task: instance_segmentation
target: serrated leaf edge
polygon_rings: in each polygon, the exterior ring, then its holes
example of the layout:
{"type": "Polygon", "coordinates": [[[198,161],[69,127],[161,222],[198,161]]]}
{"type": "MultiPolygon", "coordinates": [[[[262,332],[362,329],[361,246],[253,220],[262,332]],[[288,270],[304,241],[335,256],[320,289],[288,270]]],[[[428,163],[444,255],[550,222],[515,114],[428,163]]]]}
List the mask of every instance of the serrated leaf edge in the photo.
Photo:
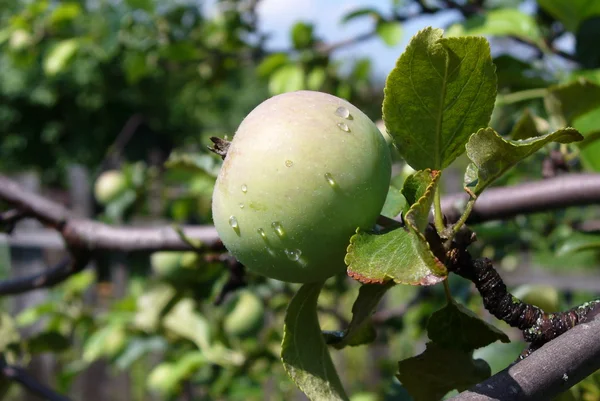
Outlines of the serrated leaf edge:
{"type": "MultiPolygon", "coordinates": [[[[384,284],[387,282],[392,281],[398,284],[417,285],[431,285],[436,284],[446,277],[448,273],[444,264],[433,253],[430,245],[423,234],[418,229],[409,219],[409,215],[415,212],[418,207],[428,198],[435,189],[438,180],[441,175],[441,171],[437,170],[425,169],[425,171],[429,171],[432,179],[432,181],[427,187],[424,193],[408,210],[405,221],[408,227],[408,231],[416,235],[418,240],[422,241],[426,245],[426,249],[433,258],[435,264],[434,268],[430,268],[433,274],[425,277],[421,280],[412,282],[407,281],[397,280],[386,274],[387,279],[372,279],[351,270],[351,266],[347,261],[348,255],[353,252],[355,242],[359,235],[366,231],[357,228],[355,234],[350,238],[350,242],[346,250],[347,254],[344,261],[347,263],[347,274],[352,278],[364,284],[384,284]],[[436,272],[435,267],[440,267],[436,272]]],[[[406,230],[406,228],[397,228],[402,229],[406,230]]]]}

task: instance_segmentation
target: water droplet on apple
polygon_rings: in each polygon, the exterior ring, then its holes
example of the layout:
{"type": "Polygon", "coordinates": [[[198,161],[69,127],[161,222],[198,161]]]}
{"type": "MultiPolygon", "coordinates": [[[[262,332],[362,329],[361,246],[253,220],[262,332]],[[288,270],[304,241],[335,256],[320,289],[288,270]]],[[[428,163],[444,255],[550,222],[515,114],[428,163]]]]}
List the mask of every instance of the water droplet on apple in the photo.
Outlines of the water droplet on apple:
{"type": "Polygon", "coordinates": [[[242,184],[241,187],[241,189],[243,193],[247,193],[247,186],[246,184],[242,184]]]}
{"type": "Polygon", "coordinates": [[[281,238],[285,236],[285,232],[281,223],[276,221],[277,222],[273,222],[271,225],[276,234],[281,238]]]}
{"type": "Polygon", "coordinates": [[[232,229],[239,235],[240,235],[240,231],[238,221],[236,217],[232,215],[231,215],[229,219],[229,224],[232,229]]]}
{"type": "Polygon", "coordinates": [[[343,123],[337,123],[338,128],[345,132],[350,132],[350,129],[347,124],[343,123]]]}
{"type": "Polygon", "coordinates": [[[347,119],[350,115],[350,114],[349,110],[345,107],[341,106],[343,107],[338,107],[335,112],[336,115],[340,117],[345,118],[347,119]]]}
{"type": "Polygon", "coordinates": [[[292,167],[293,165],[293,161],[289,160],[286,160],[285,163],[286,167],[292,167]]]}
{"type": "Polygon", "coordinates": [[[331,173],[325,173],[325,175],[324,176],[328,184],[333,188],[337,187],[337,184],[331,173]]]}
{"type": "Polygon", "coordinates": [[[288,258],[293,261],[297,261],[299,260],[301,255],[301,251],[298,249],[293,250],[285,249],[284,251],[288,258]]]}

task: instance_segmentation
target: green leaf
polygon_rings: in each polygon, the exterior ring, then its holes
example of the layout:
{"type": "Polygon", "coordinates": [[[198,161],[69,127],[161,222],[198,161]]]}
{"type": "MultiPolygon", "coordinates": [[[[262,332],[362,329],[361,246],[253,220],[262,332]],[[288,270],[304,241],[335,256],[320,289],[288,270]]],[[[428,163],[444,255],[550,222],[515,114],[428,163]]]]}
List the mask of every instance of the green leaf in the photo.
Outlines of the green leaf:
{"type": "Polygon", "coordinates": [[[284,322],[284,330],[281,353],[282,362],[286,371],[295,383],[310,400],[349,400],[345,392],[336,371],[323,338],[320,328],[317,315],[317,302],[323,283],[310,283],[302,286],[292,299],[287,309],[284,322]]]}
{"type": "Polygon", "coordinates": [[[517,122],[513,128],[510,134],[510,138],[514,140],[522,140],[531,138],[539,136],[548,129],[548,123],[544,120],[539,117],[535,116],[529,109],[526,109],[522,116],[517,122]]]}
{"type": "Polygon", "coordinates": [[[299,90],[304,88],[304,73],[300,65],[292,64],[288,64],[276,70],[271,76],[269,82],[269,90],[272,95],[280,94],[299,90]]]}
{"type": "Polygon", "coordinates": [[[4,313],[0,312],[0,352],[4,353],[12,345],[19,343],[21,337],[17,328],[14,320],[8,313],[4,313]]]}
{"type": "Polygon", "coordinates": [[[377,23],[376,28],[376,32],[379,37],[383,40],[385,44],[391,47],[397,45],[400,41],[402,37],[402,26],[400,22],[394,21],[386,21],[382,20],[377,23]]]}
{"type": "Polygon", "coordinates": [[[320,90],[322,87],[326,79],[326,70],[322,67],[314,67],[310,72],[307,77],[307,88],[311,90],[320,90]]]}
{"type": "Polygon", "coordinates": [[[163,320],[163,326],[180,337],[187,339],[195,343],[200,349],[205,351],[210,348],[210,327],[206,318],[198,313],[195,309],[195,301],[188,298],[184,298],[177,303],[165,316],[163,320]]]}
{"type": "Polygon", "coordinates": [[[576,31],[581,21],[595,15],[600,15],[600,2],[593,0],[572,0],[568,1],[562,0],[537,0],[538,4],[547,12],[559,21],[562,22],[566,29],[572,32],[576,31]]]}
{"type": "Polygon", "coordinates": [[[27,348],[30,353],[34,354],[38,353],[51,352],[56,353],[68,350],[72,345],[70,339],[56,331],[45,331],[36,334],[27,339],[27,348]]]}
{"type": "Polygon", "coordinates": [[[447,393],[452,390],[463,391],[480,382],[490,377],[491,373],[489,365],[481,359],[473,360],[472,353],[454,349],[445,348],[430,341],[422,354],[399,362],[399,372],[397,377],[415,401],[439,401],[447,393]]]}
{"type": "Polygon", "coordinates": [[[168,160],[165,162],[165,166],[169,169],[180,169],[193,172],[197,172],[209,174],[211,176],[216,177],[221,167],[221,162],[215,157],[206,153],[194,153],[172,152],[169,156],[168,160]]]}
{"type": "Polygon", "coordinates": [[[123,67],[127,81],[131,84],[135,84],[148,75],[150,71],[147,67],[146,56],[143,52],[128,51],[124,56],[122,63],[123,63],[123,67]]]}
{"type": "Polygon", "coordinates": [[[508,336],[495,327],[480,319],[477,315],[467,308],[460,304],[451,302],[441,309],[433,313],[429,319],[427,327],[428,337],[434,342],[442,347],[458,349],[467,352],[486,346],[499,340],[505,343],[511,342],[508,336]]]}
{"type": "Polygon", "coordinates": [[[207,363],[206,357],[200,352],[189,352],[185,354],[175,362],[164,362],[156,366],[150,373],[147,379],[147,383],[148,387],[165,395],[169,395],[177,393],[182,382],[207,363]]]}
{"type": "MultiPolygon", "coordinates": [[[[526,303],[534,305],[540,308],[547,313],[554,313],[560,311],[560,293],[556,288],[548,285],[534,284],[527,284],[515,288],[512,292],[513,296],[526,303]]],[[[598,244],[600,248],[600,235],[598,238],[598,244]]]]}
{"type": "Polygon", "coordinates": [[[74,2],[64,2],[56,7],[49,16],[50,24],[55,25],[65,22],[71,22],[81,14],[82,10],[80,5],[74,2]]]}
{"type": "Polygon", "coordinates": [[[600,106],[600,86],[584,78],[579,78],[578,80],[565,84],[550,87],[544,101],[546,108],[559,126],[564,126],[572,123],[575,119],[600,106]]]}
{"type": "Polygon", "coordinates": [[[314,41],[313,34],[314,28],[312,24],[308,24],[303,22],[298,22],[291,28],[291,37],[294,48],[299,49],[304,49],[310,47],[314,41]]]}
{"type": "Polygon", "coordinates": [[[341,20],[342,24],[344,24],[355,19],[360,17],[369,16],[374,18],[378,20],[383,18],[377,10],[373,8],[360,8],[362,9],[355,10],[344,15],[341,20]]]}
{"type": "Polygon", "coordinates": [[[262,62],[258,65],[257,70],[259,76],[264,77],[268,76],[274,71],[279,68],[288,63],[289,59],[288,55],[285,53],[274,53],[264,58],[262,62]]]}
{"type": "Polygon", "coordinates": [[[134,338],[130,340],[123,351],[114,362],[117,367],[122,370],[128,369],[129,367],[143,356],[150,353],[160,353],[165,352],[168,348],[168,342],[162,337],[143,337],[139,338],[134,338]]]}
{"type": "Polygon", "coordinates": [[[348,267],[348,275],[363,283],[383,283],[390,280],[400,284],[423,285],[430,285],[435,284],[443,280],[447,274],[445,266],[438,258],[434,256],[426,239],[421,229],[428,218],[439,176],[439,172],[427,171],[417,176],[423,178],[425,174],[429,174],[429,183],[423,193],[418,193],[424,188],[411,184],[411,188],[416,188],[414,193],[407,189],[405,197],[410,198],[414,195],[417,200],[410,208],[405,217],[406,227],[400,228],[382,233],[370,233],[359,230],[351,239],[345,261],[348,267]]]}
{"type": "Polygon", "coordinates": [[[137,300],[137,311],[134,319],[134,323],[137,328],[143,331],[150,333],[155,332],[158,328],[161,316],[163,312],[176,295],[176,291],[175,288],[167,284],[161,283],[153,287],[147,289],[137,300]]]}
{"type": "Polygon", "coordinates": [[[405,208],[407,206],[407,202],[401,191],[394,187],[390,186],[387,197],[381,212],[381,215],[391,218],[398,216],[405,208]]]}
{"type": "Polygon", "coordinates": [[[102,357],[114,357],[125,345],[127,335],[125,331],[125,327],[120,323],[114,323],[103,327],[99,330],[93,333],[85,342],[84,346],[82,359],[87,362],[90,363],[102,357]]]}
{"type": "Polygon", "coordinates": [[[425,28],[414,36],[387,79],[384,95],[383,114],[387,130],[394,138],[400,153],[415,170],[431,169],[440,170],[446,167],[457,157],[464,152],[464,146],[470,135],[488,124],[494,105],[496,94],[496,76],[488,42],[482,37],[442,38],[442,29],[425,28]]]}
{"type": "Polygon", "coordinates": [[[390,282],[386,284],[365,284],[361,286],[358,296],[353,305],[352,310],[353,316],[348,328],[339,335],[329,337],[327,343],[334,346],[335,348],[340,349],[348,345],[352,346],[365,344],[374,340],[375,333],[370,320],[371,316],[374,312],[383,296],[392,285],[390,282]]]}
{"type": "Polygon", "coordinates": [[[52,47],[46,55],[43,62],[43,69],[46,75],[51,76],[61,73],[68,65],[70,61],[80,47],[80,41],[77,39],[66,39],[59,42],[52,47]]]}
{"type": "Polygon", "coordinates": [[[595,249],[600,250],[600,234],[594,234],[574,233],[567,238],[558,248],[556,252],[557,256],[561,256],[587,250],[595,249]]]}
{"type": "Polygon", "coordinates": [[[550,142],[568,143],[583,139],[582,135],[576,130],[572,128],[565,128],[543,136],[517,141],[503,138],[491,128],[485,128],[472,135],[466,147],[468,156],[472,162],[469,166],[465,175],[465,186],[469,188],[478,196],[487,186],[509,169],[550,142]]]}
{"type": "Polygon", "coordinates": [[[140,9],[150,13],[154,12],[154,1],[152,0],[126,0],[126,4],[133,9],[140,9]]]}
{"type": "Polygon", "coordinates": [[[515,8],[505,8],[503,9],[491,10],[482,15],[476,15],[461,23],[452,25],[445,34],[448,36],[464,36],[468,35],[473,36],[483,35],[496,36],[514,36],[528,42],[533,42],[541,46],[545,46],[538,25],[533,17],[520,11],[515,8]]]}

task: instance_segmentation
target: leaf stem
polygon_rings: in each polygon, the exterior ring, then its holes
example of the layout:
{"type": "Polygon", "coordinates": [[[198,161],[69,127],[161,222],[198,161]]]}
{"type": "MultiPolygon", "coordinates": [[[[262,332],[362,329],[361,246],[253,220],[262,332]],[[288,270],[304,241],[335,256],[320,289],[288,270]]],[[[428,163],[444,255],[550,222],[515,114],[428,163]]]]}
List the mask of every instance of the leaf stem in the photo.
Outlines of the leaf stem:
{"type": "Polygon", "coordinates": [[[448,277],[446,277],[446,278],[443,282],[445,293],[446,298],[448,303],[452,303],[454,301],[452,296],[448,281],[448,277]]]}
{"type": "Polygon", "coordinates": [[[441,201],[441,192],[439,186],[436,186],[434,198],[434,223],[437,231],[440,235],[445,231],[445,226],[442,212],[441,201]]]}
{"type": "Polygon", "coordinates": [[[454,236],[466,222],[472,211],[476,200],[477,198],[474,194],[470,193],[470,197],[465,207],[465,209],[460,217],[453,226],[452,229],[452,236],[454,236]]]}
{"type": "Polygon", "coordinates": [[[537,89],[532,89],[515,92],[508,94],[502,95],[498,95],[496,101],[496,106],[500,106],[534,99],[541,98],[545,96],[547,92],[547,88],[535,88],[537,89]]]}

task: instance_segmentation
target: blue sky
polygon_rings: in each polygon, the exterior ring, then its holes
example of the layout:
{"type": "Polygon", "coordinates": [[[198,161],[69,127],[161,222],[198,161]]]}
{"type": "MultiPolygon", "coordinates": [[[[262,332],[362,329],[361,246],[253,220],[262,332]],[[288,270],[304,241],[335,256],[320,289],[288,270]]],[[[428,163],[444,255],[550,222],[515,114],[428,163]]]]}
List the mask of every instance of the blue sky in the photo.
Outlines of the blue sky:
{"type": "MultiPolygon", "coordinates": [[[[272,38],[268,46],[275,49],[284,48],[289,48],[289,30],[295,21],[312,22],[315,26],[317,35],[329,43],[352,37],[371,30],[373,25],[368,17],[357,19],[346,24],[340,24],[341,17],[351,10],[367,7],[376,8],[385,15],[390,13],[391,0],[350,0],[346,1],[332,0],[262,0],[258,9],[261,29],[272,34],[272,38]]],[[[413,19],[403,24],[403,39],[397,46],[391,47],[386,46],[380,39],[376,38],[370,40],[337,52],[334,57],[340,58],[369,57],[373,61],[374,73],[377,78],[383,79],[393,67],[397,59],[414,33],[426,26],[445,27],[449,22],[457,20],[460,16],[456,11],[441,13],[433,17],[429,16],[413,19]]]]}
{"type": "MultiPolygon", "coordinates": [[[[384,15],[389,14],[392,0],[261,0],[258,9],[261,29],[272,35],[268,46],[273,49],[290,48],[289,30],[296,21],[312,22],[315,26],[317,35],[327,42],[333,42],[353,37],[372,29],[372,21],[367,17],[354,20],[346,24],[341,24],[341,18],[351,10],[369,7],[377,9],[384,15]]],[[[388,47],[378,37],[336,52],[335,57],[344,59],[368,56],[373,61],[374,78],[383,81],[412,36],[419,30],[427,26],[444,28],[450,24],[462,20],[459,11],[451,10],[432,15],[428,15],[412,19],[403,24],[403,39],[397,46],[388,47]]],[[[497,41],[492,46],[493,53],[510,51],[514,56],[526,58],[532,54],[531,49],[512,41],[497,41]]],[[[535,0],[527,0],[522,3],[518,0],[495,0],[500,4],[508,7],[518,5],[523,12],[532,13],[535,8],[535,0]]],[[[574,36],[568,33],[556,43],[557,47],[567,51],[572,51],[574,46],[574,36]]]]}

